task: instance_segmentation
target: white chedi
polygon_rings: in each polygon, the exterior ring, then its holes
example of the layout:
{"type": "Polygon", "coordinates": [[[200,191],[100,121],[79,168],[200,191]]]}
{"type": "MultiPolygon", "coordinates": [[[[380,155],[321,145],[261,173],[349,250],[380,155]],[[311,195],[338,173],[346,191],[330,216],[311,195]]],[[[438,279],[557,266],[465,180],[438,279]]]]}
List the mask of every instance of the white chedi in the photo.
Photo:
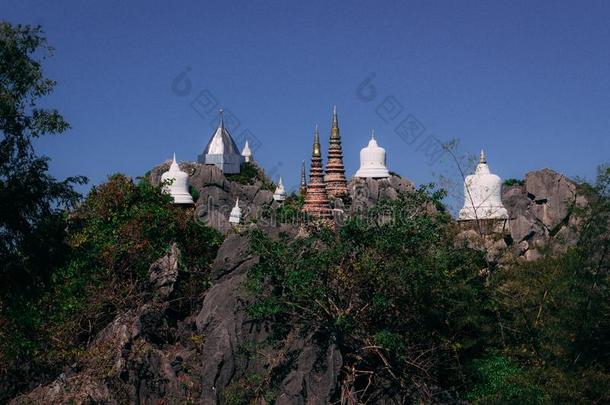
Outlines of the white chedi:
{"type": "Polygon", "coordinates": [[[459,220],[494,219],[508,219],[507,209],[503,206],[501,198],[502,185],[502,181],[500,177],[491,173],[483,150],[480,152],[480,161],[476,168],[475,173],[466,177],[464,184],[464,189],[465,201],[464,206],[459,213],[459,220]]]}
{"type": "Polygon", "coordinates": [[[282,178],[280,176],[279,182],[275,190],[273,197],[274,200],[280,202],[286,200],[287,194],[283,184],[282,178]]]}
{"type": "Polygon", "coordinates": [[[236,201],[235,205],[231,211],[230,214],[229,218],[229,222],[233,224],[238,224],[241,222],[241,218],[242,214],[241,209],[239,206],[239,198],[237,198],[236,201]]]}
{"type": "Polygon", "coordinates": [[[248,163],[253,161],[253,155],[251,149],[250,149],[248,141],[246,139],[245,145],[241,153],[241,154],[244,158],[245,162],[247,162],[248,163]]]}
{"type": "Polygon", "coordinates": [[[162,174],[161,179],[162,182],[168,182],[163,187],[163,192],[170,194],[173,198],[175,204],[193,204],[193,199],[188,188],[188,174],[181,170],[176,160],[175,152],[174,155],[173,160],[168,171],[162,174]]]}
{"type": "Polygon", "coordinates": [[[380,147],[375,139],[374,131],[372,131],[372,135],[367,147],[363,148],[360,153],[360,169],[356,172],[355,177],[364,178],[385,178],[389,177],[389,172],[386,166],[386,153],[384,148],[380,147]]]}

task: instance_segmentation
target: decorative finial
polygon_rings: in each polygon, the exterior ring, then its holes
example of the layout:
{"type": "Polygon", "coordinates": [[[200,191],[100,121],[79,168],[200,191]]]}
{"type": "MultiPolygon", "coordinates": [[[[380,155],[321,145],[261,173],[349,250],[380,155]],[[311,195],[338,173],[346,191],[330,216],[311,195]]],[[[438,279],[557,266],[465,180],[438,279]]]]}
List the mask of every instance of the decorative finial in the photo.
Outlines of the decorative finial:
{"type": "Polygon", "coordinates": [[[177,163],[176,160],[176,155],[174,151],[173,156],[173,163],[177,163]]]}
{"type": "Polygon", "coordinates": [[[485,154],[483,148],[480,153],[480,163],[485,164],[483,163],[487,163],[485,154]]]}
{"type": "Polygon", "coordinates": [[[280,177],[278,185],[279,187],[283,187],[283,184],[282,177],[280,177]]]}
{"type": "Polygon", "coordinates": [[[224,109],[222,108],[219,109],[220,121],[220,127],[223,128],[224,128],[224,119],[223,115],[224,109]]]}
{"type": "Polygon", "coordinates": [[[333,109],[332,126],[332,128],[338,128],[338,119],[336,105],[335,105],[333,109]]]}
{"type": "Polygon", "coordinates": [[[316,123],[314,134],[313,156],[314,157],[321,157],[320,143],[319,136],[318,126],[316,123]]]}
{"type": "Polygon", "coordinates": [[[371,140],[375,140],[375,131],[376,130],[372,129],[371,136],[371,140]]]}
{"type": "Polygon", "coordinates": [[[236,200],[235,207],[239,207],[239,197],[237,197],[236,200]]]}
{"type": "Polygon", "coordinates": [[[306,183],[305,164],[305,160],[302,161],[301,170],[301,176],[300,181],[301,191],[305,185],[306,187],[306,183]]]}

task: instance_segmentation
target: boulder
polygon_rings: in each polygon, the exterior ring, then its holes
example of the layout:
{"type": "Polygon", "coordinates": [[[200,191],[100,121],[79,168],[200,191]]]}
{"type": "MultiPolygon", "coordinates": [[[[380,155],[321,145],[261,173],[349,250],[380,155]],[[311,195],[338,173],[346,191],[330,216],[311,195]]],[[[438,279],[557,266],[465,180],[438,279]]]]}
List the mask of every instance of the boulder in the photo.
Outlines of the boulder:
{"type": "Polygon", "coordinates": [[[512,241],[518,248],[512,250],[528,260],[535,260],[541,257],[540,246],[550,245],[555,252],[564,251],[566,247],[575,245],[578,239],[575,230],[578,221],[571,214],[572,208],[575,204],[581,206],[586,205],[588,201],[582,196],[577,194],[577,187],[576,183],[564,176],[549,169],[545,169],[527,173],[524,184],[503,188],[502,201],[509,214],[509,225],[512,241]]]}
{"type": "Polygon", "coordinates": [[[525,181],[525,190],[528,196],[534,202],[532,209],[538,219],[551,231],[564,222],[567,217],[576,197],[576,184],[562,175],[549,169],[542,169],[544,170],[527,173],[525,181]]]}
{"type": "Polygon", "coordinates": [[[152,286],[153,290],[156,294],[157,298],[162,299],[167,298],[171,293],[178,276],[178,263],[180,256],[180,252],[175,242],[173,243],[168,254],[158,260],[150,266],[149,273],[149,281],[152,286]]]}
{"type": "Polygon", "coordinates": [[[392,174],[390,177],[378,179],[368,178],[352,178],[348,183],[348,191],[351,202],[351,212],[358,212],[372,207],[380,201],[385,199],[394,200],[398,198],[399,194],[409,192],[415,189],[412,183],[408,180],[392,174]]]}

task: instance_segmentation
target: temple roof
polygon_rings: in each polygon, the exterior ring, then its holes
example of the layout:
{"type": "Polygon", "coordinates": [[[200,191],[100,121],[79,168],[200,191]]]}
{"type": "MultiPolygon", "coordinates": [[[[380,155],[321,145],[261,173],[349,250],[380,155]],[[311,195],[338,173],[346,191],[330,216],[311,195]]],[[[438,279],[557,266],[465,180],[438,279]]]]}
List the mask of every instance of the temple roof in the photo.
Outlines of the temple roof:
{"type": "Polygon", "coordinates": [[[218,127],[203,152],[203,155],[229,155],[234,154],[241,155],[239,150],[234,140],[224,125],[222,110],[220,110],[220,122],[218,127]]]}

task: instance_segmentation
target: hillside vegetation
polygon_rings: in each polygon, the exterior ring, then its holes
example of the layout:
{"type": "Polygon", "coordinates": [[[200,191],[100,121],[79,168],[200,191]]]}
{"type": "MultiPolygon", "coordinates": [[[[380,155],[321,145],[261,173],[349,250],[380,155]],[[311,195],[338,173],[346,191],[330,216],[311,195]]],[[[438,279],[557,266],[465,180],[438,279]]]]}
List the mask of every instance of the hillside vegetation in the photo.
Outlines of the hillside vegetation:
{"type": "MultiPolygon", "coordinates": [[[[81,199],[72,187],[86,180],[77,176],[60,182],[48,175],[48,159],[34,153],[33,138],[62,132],[69,127],[56,110],[36,109],[37,100],[51,92],[54,83],[44,78],[41,62],[50,51],[40,29],[0,23],[0,203],[0,402],[29,403],[222,403],[226,404],[297,403],[497,403],[534,404],[610,403],[610,230],[610,167],[601,168],[595,185],[582,182],[577,189],[587,203],[569,206],[569,221],[553,222],[552,230],[573,227],[578,240],[555,250],[542,248],[534,261],[521,256],[491,261],[485,251],[457,237],[460,229],[441,203],[444,193],[429,186],[414,190],[406,180],[395,178],[359,182],[369,201],[364,217],[349,211],[336,229],[313,224],[299,214],[303,199],[292,195],[282,206],[272,200],[271,183],[250,165],[244,175],[226,179],[218,169],[192,163],[191,185],[202,196],[194,207],[177,207],[150,178],[137,181],[116,173],[81,199]],[[232,207],[237,194],[246,206],[280,223],[249,220],[237,229],[223,223],[224,235],[201,221],[212,216],[204,211],[211,195],[220,197],[219,207],[232,207]]],[[[553,201],[527,201],[525,217],[535,210],[548,214],[553,201]]],[[[519,180],[511,181],[517,198],[528,199],[519,180]]],[[[531,233],[526,222],[522,241],[531,233]]]]}

